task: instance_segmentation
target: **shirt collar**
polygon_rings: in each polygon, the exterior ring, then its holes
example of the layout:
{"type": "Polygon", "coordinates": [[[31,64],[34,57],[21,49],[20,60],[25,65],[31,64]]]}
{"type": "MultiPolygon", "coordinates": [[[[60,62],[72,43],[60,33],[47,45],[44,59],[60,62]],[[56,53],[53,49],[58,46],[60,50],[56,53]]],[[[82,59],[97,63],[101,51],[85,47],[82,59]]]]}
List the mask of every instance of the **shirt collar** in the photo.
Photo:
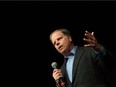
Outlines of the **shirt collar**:
{"type": "MultiPolygon", "coordinates": [[[[75,55],[76,49],[77,51],[77,46],[74,46],[70,53],[68,57],[71,56],[75,55]]],[[[64,58],[67,58],[65,55],[64,58]]]]}

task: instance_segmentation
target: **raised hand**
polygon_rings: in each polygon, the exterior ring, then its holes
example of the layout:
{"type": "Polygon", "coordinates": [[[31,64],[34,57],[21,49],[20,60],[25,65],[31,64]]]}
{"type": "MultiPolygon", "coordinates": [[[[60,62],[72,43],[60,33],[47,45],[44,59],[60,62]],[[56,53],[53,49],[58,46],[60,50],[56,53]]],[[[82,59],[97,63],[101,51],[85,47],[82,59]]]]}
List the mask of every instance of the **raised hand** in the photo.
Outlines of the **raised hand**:
{"type": "Polygon", "coordinates": [[[98,51],[96,52],[100,51],[102,46],[99,44],[95,36],[94,37],[94,32],[91,32],[91,33],[87,31],[85,31],[85,34],[84,34],[86,38],[84,38],[82,39],[88,43],[83,46],[87,47],[91,47],[96,51],[98,51]]]}

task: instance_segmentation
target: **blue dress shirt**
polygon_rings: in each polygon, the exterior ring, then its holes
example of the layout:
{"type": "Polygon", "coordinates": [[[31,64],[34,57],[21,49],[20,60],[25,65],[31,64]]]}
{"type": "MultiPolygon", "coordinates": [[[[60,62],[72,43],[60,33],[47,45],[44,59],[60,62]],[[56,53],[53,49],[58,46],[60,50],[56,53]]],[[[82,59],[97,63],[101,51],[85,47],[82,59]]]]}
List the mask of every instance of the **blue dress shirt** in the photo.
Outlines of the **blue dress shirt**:
{"type": "Polygon", "coordinates": [[[77,46],[73,46],[75,47],[71,50],[71,52],[68,57],[68,59],[66,65],[66,70],[70,81],[72,82],[72,74],[73,66],[74,56],[77,49],[77,46]]]}

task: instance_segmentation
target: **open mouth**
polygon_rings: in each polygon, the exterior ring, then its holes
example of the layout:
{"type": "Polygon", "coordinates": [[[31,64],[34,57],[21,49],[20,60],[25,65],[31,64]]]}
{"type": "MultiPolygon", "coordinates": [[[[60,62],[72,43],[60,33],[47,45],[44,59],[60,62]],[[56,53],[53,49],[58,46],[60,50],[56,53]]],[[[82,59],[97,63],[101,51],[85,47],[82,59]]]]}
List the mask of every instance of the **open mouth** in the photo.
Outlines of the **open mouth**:
{"type": "Polygon", "coordinates": [[[60,51],[61,50],[63,46],[61,46],[63,45],[59,46],[60,51]]]}

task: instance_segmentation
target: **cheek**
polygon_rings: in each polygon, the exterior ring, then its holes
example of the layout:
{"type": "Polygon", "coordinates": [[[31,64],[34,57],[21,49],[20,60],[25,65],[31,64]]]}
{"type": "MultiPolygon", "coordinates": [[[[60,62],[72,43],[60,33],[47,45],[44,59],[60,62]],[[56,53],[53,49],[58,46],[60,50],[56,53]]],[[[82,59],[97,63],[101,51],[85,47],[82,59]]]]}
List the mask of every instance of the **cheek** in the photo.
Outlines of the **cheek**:
{"type": "Polygon", "coordinates": [[[61,44],[65,44],[63,45],[67,44],[68,41],[64,39],[64,40],[61,41],[61,44]]]}
{"type": "Polygon", "coordinates": [[[70,45],[70,42],[65,42],[65,46],[67,49],[70,45]]]}
{"type": "Polygon", "coordinates": [[[56,48],[57,48],[57,46],[53,46],[56,48]]]}

